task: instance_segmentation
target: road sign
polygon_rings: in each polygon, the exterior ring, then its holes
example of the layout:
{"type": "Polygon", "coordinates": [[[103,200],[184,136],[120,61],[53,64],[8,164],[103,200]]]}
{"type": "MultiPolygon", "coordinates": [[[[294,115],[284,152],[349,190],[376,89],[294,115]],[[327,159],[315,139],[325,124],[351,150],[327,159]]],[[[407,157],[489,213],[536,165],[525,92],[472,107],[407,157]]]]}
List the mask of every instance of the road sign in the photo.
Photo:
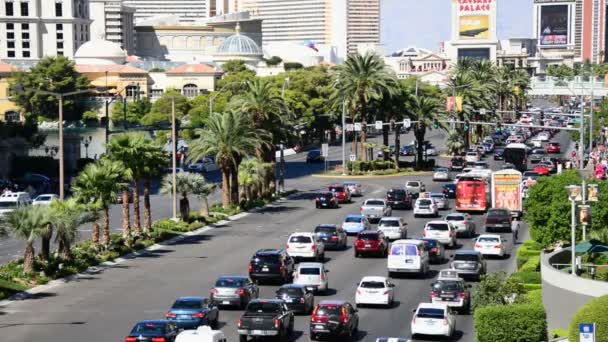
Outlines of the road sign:
{"type": "Polygon", "coordinates": [[[404,119],[403,122],[404,129],[405,128],[407,129],[411,127],[411,120],[409,119],[404,119]]]}
{"type": "Polygon", "coordinates": [[[375,129],[378,130],[382,130],[383,126],[383,122],[381,121],[376,121],[375,124],[375,129]]]}
{"type": "Polygon", "coordinates": [[[357,161],[356,160],[356,155],[354,154],[350,154],[349,159],[351,162],[357,161]]]}
{"type": "Polygon", "coordinates": [[[362,124],[360,123],[355,123],[354,126],[354,130],[358,132],[362,131],[362,124]]]}
{"type": "Polygon", "coordinates": [[[346,125],[347,131],[351,131],[351,132],[355,130],[354,125],[352,124],[348,124],[346,125]]]}
{"type": "Polygon", "coordinates": [[[327,143],[325,143],[323,144],[322,145],[322,156],[326,158],[327,156],[328,158],[329,146],[327,143]]]}
{"type": "Polygon", "coordinates": [[[579,325],[579,341],[582,342],[595,342],[595,323],[589,324],[582,323],[580,324],[579,325]]]}

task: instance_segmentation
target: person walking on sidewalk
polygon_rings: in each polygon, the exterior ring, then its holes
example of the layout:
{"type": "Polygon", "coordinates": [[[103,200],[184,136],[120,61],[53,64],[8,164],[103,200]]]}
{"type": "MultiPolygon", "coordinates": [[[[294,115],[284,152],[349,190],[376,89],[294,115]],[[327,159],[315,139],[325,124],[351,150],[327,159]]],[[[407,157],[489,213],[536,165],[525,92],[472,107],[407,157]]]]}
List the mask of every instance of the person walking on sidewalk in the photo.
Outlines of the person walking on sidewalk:
{"type": "Polygon", "coordinates": [[[518,234],[520,226],[520,224],[517,218],[515,217],[512,219],[511,228],[514,238],[514,244],[517,243],[518,239],[518,234]]]}

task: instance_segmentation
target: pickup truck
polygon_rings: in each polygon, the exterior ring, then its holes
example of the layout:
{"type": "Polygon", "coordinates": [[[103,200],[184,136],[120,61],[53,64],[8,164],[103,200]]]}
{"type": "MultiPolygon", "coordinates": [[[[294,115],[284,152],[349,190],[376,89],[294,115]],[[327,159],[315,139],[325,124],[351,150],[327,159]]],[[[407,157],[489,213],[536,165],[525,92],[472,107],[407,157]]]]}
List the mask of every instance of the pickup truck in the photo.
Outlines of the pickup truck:
{"type": "Polygon", "coordinates": [[[254,337],[264,337],[269,336],[274,337],[279,341],[288,341],[293,334],[294,326],[294,312],[290,311],[283,300],[273,299],[263,300],[257,299],[251,301],[247,306],[245,311],[237,322],[237,326],[240,342],[247,342],[249,336],[254,337]]]}
{"type": "Polygon", "coordinates": [[[382,217],[391,216],[392,210],[384,199],[367,199],[363,204],[361,208],[361,215],[365,216],[370,222],[374,221],[375,222],[379,222],[382,217]]]}

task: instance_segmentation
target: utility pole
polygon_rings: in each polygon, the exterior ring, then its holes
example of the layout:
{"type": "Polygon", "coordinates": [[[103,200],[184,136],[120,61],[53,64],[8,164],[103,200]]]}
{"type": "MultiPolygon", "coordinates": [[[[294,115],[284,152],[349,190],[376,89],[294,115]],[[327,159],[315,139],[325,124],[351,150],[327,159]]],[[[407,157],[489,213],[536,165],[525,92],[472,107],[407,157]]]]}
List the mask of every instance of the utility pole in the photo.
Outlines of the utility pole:
{"type": "Polygon", "coordinates": [[[65,191],[64,186],[65,183],[64,178],[65,177],[64,172],[64,147],[63,124],[63,94],[58,94],[59,108],[59,133],[60,131],[59,138],[59,193],[60,201],[64,200],[65,191]]]}
{"type": "Polygon", "coordinates": [[[591,107],[590,111],[589,132],[589,149],[592,150],[593,146],[593,126],[594,106],[595,106],[594,101],[594,92],[595,76],[592,71],[591,88],[591,107]]]}
{"type": "Polygon", "coordinates": [[[346,142],[346,125],[345,121],[346,103],[346,99],[343,99],[342,114],[342,165],[343,171],[342,175],[345,176],[346,174],[346,146],[345,148],[346,142]]]}
{"type": "Polygon", "coordinates": [[[176,129],[176,124],[175,103],[175,99],[173,96],[172,101],[172,207],[173,221],[178,221],[177,214],[177,169],[177,145],[176,136],[177,138],[176,129]]]}

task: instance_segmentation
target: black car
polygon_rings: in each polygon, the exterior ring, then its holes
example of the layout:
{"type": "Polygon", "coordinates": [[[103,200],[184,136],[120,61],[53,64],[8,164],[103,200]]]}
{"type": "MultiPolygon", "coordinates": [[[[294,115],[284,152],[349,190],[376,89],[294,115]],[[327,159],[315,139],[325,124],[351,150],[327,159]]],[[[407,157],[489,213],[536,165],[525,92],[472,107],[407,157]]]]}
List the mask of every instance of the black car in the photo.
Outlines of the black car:
{"type": "Polygon", "coordinates": [[[464,158],[460,157],[455,157],[451,159],[450,164],[450,170],[453,171],[459,171],[463,169],[466,165],[466,162],[464,158]]]}
{"type": "Polygon", "coordinates": [[[501,232],[511,232],[511,226],[512,216],[510,210],[506,209],[498,208],[493,208],[488,210],[487,215],[485,222],[485,226],[486,232],[493,232],[497,230],[501,232]]]}
{"type": "Polygon", "coordinates": [[[250,335],[255,338],[260,337],[275,337],[277,341],[287,341],[291,339],[294,331],[294,312],[288,309],[283,300],[271,299],[256,299],[248,304],[245,311],[237,322],[237,326],[240,342],[247,342],[250,335]]]}
{"type": "Polygon", "coordinates": [[[349,341],[353,340],[358,330],[359,319],[358,312],[350,303],[338,300],[326,300],[320,302],[315,308],[311,316],[310,323],[310,339],[314,341],[324,338],[330,340],[335,340],[335,338],[344,338],[349,341]]]}
{"type": "Polygon", "coordinates": [[[257,282],[261,280],[278,280],[288,284],[291,281],[295,263],[293,259],[282,249],[263,249],[257,251],[252,258],[249,265],[249,276],[252,281],[257,282]]]}
{"type": "Polygon", "coordinates": [[[495,149],[494,151],[494,155],[493,159],[496,160],[504,160],[504,149],[495,149]]]}
{"type": "Polygon", "coordinates": [[[323,192],[319,194],[318,194],[315,200],[316,207],[317,209],[322,208],[338,208],[339,206],[338,199],[335,193],[331,192],[323,192]]]}
{"type": "Polygon", "coordinates": [[[214,328],[218,328],[219,318],[219,310],[217,306],[212,303],[209,299],[197,297],[178,297],[175,301],[170,309],[165,316],[167,320],[175,323],[178,329],[197,329],[199,326],[208,325],[214,328]]]}
{"type": "Polygon", "coordinates": [[[176,324],[167,320],[147,320],[136,323],[127,337],[125,338],[125,342],[155,341],[174,342],[178,333],[178,329],[176,324]]]}
{"type": "Polygon", "coordinates": [[[306,158],[306,163],[321,162],[323,162],[325,158],[322,155],[320,150],[312,150],[308,152],[306,158]]]}
{"type": "Polygon", "coordinates": [[[407,193],[405,189],[398,189],[392,188],[387,192],[386,199],[388,205],[393,209],[412,209],[412,199],[407,193]]]}
{"type": "Polygon", "coordinates": [[[452,183],[448,183],[443,185],[442,191],[445,196],[450,199],[456,198],[456,184],[452,183]]]}
{"type": "Polygon", "coordinates": [[[276,298],[284,301],[289,310],[291,310],[297,313],[307,314],[311,313],[314,308],[314,296],[313,292],[307,290],[304,285],[292,284],[286,284],[279,288],[276,292],[276,298]]]}
{"type": "Polygon", "coordinates": [[[428,238],[419,239],[424,242],[425,246],[424,248],[428,253],[431,263],[442,263],[445,258],[445,252],[444,247],[440,244],[438,240],[428,238]]]}
{"type": "Polygon", "coordinates": [[[317,236],[322,240],[324,244],[326,249],[346,249],[347,245],[347,234],[342,228],[332,224],[323,224],[317,226],[314,231],[317,236]]]}

